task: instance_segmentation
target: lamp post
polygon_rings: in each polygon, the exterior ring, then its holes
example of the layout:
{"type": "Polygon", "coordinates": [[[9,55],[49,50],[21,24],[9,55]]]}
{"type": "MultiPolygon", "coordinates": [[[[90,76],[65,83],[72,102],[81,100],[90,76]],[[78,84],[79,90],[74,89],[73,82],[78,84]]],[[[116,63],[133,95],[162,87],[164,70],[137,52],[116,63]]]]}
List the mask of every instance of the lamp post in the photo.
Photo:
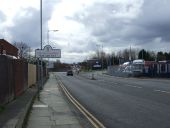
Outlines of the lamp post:
{"type": "Polygon", "coordinates": [[[99,49],[100,45],[98,44],[96,44],[97,48],[97,52],[98,62],[99,60],[99,49]]]}
{"type": "Polygon", "coordinates": [[[49,32],[54,31],[52,32],[56,32],[60,30],[48,30],[47,33],[47,42],[49,46],[49,32]]]}
{"type": "Polygon", "coordinates": [[[130,64],[132,60],[131,48],[131,45],[130,45],[129,58],[130,64]]]}
{"type": "MultiPolygon", "coordinates": [[[[56,32],[60,30],[48,30],[47,33],[47,42],[49,46],[49,32],[56,32]]],[[[49,57],[48,59],[48,69],[49,67],[49,57]]]]}
{"type": "Polygon", "coordinates": [[[41,49],[42,51],[42,0],[40,0],[40,39],[41,49]]]}
{"type": "MultiPolygon", "coordinates": [[[[41,89],[43,85],[43,73],[42,60],[42,55],[40,58],[40,73],[39,71],[40,77],[40,84],[38,84],[38,100],[39,98],[40,87],[41,89]]],[[[43,45],[42,40],[42,0],[40,0],[40,41],[41,51],[42,49],[42,43],[43,45]]],[[[38,64],[39,66],[39,62],[38,60],[38,64]]]]}
{"type": "Polygon", "coordinates": [[[104,55],[103,48],[103,44],[101,45],[102,49],[102,57],[101,55],[102,59],[102,76],[103,74],[103,67],[104,69],[103,65],[104,67],[103,60],[103,53],[104,55]]]}
{"type": "Polygon", "coordinates": [[[98,44],[95,45],[98,47],[98,60],[99,58],[99,52],[100,50],[99,49],[101,48],[101,63],[102,73],[103,75],[103,66],[104,68],[103,59],[103,44],[100,45],[98,44]]]}

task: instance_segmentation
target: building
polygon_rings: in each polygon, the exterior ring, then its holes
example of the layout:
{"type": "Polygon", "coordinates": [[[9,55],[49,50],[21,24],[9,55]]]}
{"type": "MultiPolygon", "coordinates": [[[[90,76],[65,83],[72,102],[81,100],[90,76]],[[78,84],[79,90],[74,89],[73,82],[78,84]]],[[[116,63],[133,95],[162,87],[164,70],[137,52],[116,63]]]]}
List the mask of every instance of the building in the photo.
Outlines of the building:
{"type": "Polygon", "coordinates": [[[89,59],[91,60],[87,60],[87,64],[89,69],[97,70],[98,69],[102,69],[102,64],[100,60],[96,59],[89,59]]]}
{"type": "Polygon", "coordinates": [[[4,54],[12,56],[18,57],[18,49],[7,41],[3,39],[0,39],[0,53],[1,55],[4,54]]]}

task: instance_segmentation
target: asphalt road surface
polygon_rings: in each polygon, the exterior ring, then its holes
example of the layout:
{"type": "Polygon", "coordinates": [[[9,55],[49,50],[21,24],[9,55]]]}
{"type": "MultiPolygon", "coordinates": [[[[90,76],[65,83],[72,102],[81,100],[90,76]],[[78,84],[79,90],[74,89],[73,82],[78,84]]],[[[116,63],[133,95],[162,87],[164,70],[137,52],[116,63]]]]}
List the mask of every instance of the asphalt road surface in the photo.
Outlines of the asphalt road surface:
{"type": "Polygon", "coordinates": [[[66,87],[75,98],[88,110],[104,124],[108,128],[170,128],[170,80],[148,79],[124,78],[120,78],[104,75],[95,75],[96,80],[90,80],[89,74],[83,75],[66,76],[66,73],[57,73],[60,78],[63,82],[66,87]]]}

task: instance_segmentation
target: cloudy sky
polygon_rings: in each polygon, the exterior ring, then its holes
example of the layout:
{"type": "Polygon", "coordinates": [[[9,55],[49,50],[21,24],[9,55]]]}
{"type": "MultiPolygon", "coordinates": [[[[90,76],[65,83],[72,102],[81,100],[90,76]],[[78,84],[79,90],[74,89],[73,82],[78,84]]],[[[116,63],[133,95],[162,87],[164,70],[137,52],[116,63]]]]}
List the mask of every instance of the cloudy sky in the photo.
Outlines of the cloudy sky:
{"type": "MultiPolygon", "coordinates": [[[[47,45],[47,36],[48,30],[59,30],[58,32],[49,31],[49,36],[50,44],[52,47],[61,49],[62,53],[61,62],[75,62],[82,61],[87,58],[98,49],[99,49],[103,46],[104,51],[108,53],[112,51],[118,51],[129,47],[143,49],[141,48],[154,51],[165,51],[170,52],[170,0],[43,0],[43,46],[47,45]]],[[[12,43],[21,41],[26,43],[33,48],[40,48],[40,8],[39,10],[40,0],[0,0],[0,38],[3,38],[12,43]]]]}

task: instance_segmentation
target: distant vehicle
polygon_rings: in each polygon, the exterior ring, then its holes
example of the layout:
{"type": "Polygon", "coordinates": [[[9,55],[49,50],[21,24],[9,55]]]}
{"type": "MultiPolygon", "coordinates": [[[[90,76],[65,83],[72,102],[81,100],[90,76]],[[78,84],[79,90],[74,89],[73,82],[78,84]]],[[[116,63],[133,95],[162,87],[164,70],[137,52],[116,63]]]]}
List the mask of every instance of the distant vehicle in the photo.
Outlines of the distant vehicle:
{"type": "Polygon", "coordinates": [[[67,72],[67,76],[73,76],[73,71],[72,70],[68,70],[67,72]]]}
{"type": "Polygon", "coordinates": [[[144,62],[146,62],[142,59],[137,59],[139,60],[134,60],[133,63],[133,72],[136,73],[143,73],[144,66],[144,62]]]}
{"type": "Polygon", "coordinates": [[[123,71],[123,72],[128,73],[132,73],[133,69],[133,66],[129,65],[131,66],[126,66],[124,70],[123,71]]]}

